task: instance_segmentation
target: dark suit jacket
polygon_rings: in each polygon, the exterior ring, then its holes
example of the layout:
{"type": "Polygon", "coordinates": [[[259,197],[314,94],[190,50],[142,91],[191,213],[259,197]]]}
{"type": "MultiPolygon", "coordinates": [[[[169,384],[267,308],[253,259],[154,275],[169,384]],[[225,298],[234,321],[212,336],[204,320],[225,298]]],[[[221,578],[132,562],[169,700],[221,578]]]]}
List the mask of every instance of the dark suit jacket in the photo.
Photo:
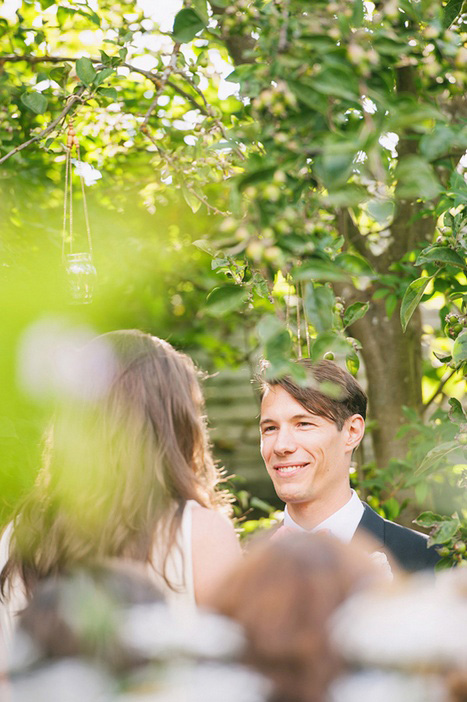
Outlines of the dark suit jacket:
{"type": "Polygon", "coordinates": [[[406,570],[412,572],[427,569],[433,569],[436,563],[441,559],[434,547],[427,548],[428,536],[394,523],[381,517],[364,502],[364,513],[355,534],[366,532],[379,542],[385,551],[394,558],[399,565],[406,570]]]}

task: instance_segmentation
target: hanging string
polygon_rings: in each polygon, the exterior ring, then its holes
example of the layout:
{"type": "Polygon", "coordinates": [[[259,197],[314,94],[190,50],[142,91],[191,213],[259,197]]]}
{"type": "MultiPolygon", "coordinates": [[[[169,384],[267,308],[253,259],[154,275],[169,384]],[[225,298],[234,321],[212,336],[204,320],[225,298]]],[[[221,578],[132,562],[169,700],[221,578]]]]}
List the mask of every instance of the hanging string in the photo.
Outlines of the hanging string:
{"type": "MultiPolygon", "coordinates": [[[[72,151],[75,147],[78,164],[78,167],[81,163],[80,147],[79,141],[74,130],[73,120],[70,118],[68,126],[66,148],[65,189],[63,222],[62,245],[62,255],[64,258],[65,252],[65,247],[67,240],[69,245],[69,253],[73,254],[73,183],[72,160],[72,151]],[[67,230],[67,219],[68,221],[68,233],[67,230]]],[[[87,204],[84,179],[81,170],[80,177],[84,215],[89,252],[92,256],[92,242],[87,204]]]]}
{"type": "Polygon", "coordinates": [[[297,332],[297,342],[298,346],[297,351],[298,360],[302,358],[301,340],[301,326],[300,309],[300,305],[301,299],[299,289],[300,291],[299,282],[296,285],[296,310],[297,332]]]}
{"type": "Polygon", "coordinates": [[[71,156],[73,147],[78,145],[77,139],[75,135],[72,118],[68,125],[66,147],[65,176],[64,201],[63,231],[62,234],[62,256],[64,259],[65,253],[65,248],[67,241],[69,246],[69,253],[71,254],[73,250],[73,195],[72,172],[71,156]],[[68,220],[68,233],[67,230],[67,218],[68,220]]]}
{"type": "Polygon", "coordinates": [[[305,283],[302,282],[300,285],[301,291],[301,296],[305,326],[306,343],[307,349],[308,359],[311,355],[311,347],[309,329],[309,324],[306,310],[305,297],[305,283]]]}
{"type": "Polygon", "coordinates": [[[285,297],[286,309],[286,325],[287,331],[290,331],[290,304],[291,290],[290,279],[288,276],[287,281],[287,286],[288,284],[287,292],[285,297]]]}
{"type": "Polygon", "coordinates": [[[65,247],[67,236],[67,218],[68,190],[69,168],[70,156],[70,152],[68,148],[66,150],[65,173],[64,203],[63,227],[62,230],[62,259],[66,258],[65,257],[65,247]]]}
{"type": "MultiPolygon", "coordinates": [[[[80,176],[82,195],[86,230],[89,250],[89,252],[92,256],[92,242],[89,221],[87,205],[85,190],[84,178],[80,170],[80,176]]],[[[76,146],[77,152],[78,162],[81,163],[80,150],[79,142],[76,137],[76,146]]]]}
{"type": "Polygon", "coordinates": [[[72,174],[71,151],[71,147],[68,151],[68,157],[69,179],[69,253],[71,254],[73,251],[73,191],[72,174]]]}

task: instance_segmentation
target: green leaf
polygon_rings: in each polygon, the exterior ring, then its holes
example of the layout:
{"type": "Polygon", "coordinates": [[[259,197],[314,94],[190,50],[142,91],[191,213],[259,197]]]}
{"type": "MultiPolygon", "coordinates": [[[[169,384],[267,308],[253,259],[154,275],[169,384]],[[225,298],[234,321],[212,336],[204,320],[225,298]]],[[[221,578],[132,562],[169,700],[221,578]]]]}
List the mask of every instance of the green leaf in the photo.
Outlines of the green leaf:
{"type": "Polygon", "coordinates": [[[315,111],[315,110],[325,112],[327,105],[327,99],[316,91],[314,88],[302,82],[296,81],[298,80],[289,79],[286,84],[301,103],[315,111]]]}
{"type": "Polygon", "coordinates": [[[40,5],[42,10],[46,10],[47,9],[51,6],[55,4],[55,0],[40,0],[40,5]]]}
{"type": "Polygon", "coordinates": [[[205,311],[211,315],[217,317],[221,317],[240,308],[243,304],[247,296],[247,291],[242,287],[235,285],[214,288],[207,297],[205,311]]]}
{"type": "Polygon", "coordinates": [[[331,329],[333,324],[333,306],[335,302],[335,298],[332,289],[326,286],[314,286],[311,284],[306,284],[304,302],[305,310],[307,317],[317,332],[322,332],[331,329]]]}
{"type": "Polygon", "coordinates": [[[351,23],[354,27],[360,27],[363,21],[364,17],[364,5],[363,0],[354,0],[353,6],[353,10],[352,14],[351,23]]]}
{"type": "Polygon", "coordinates": [[[449,363],[452,359],[452,355],[448,355],[445,353],[441,353],[433,352],[433,355],[442,363],[449,363]]]}
{"type": "Polygon", "coordinates": [[[463,269],[467,268],[467,263],[457,252],[447,246],[433,246],[427,248],[420,253],[415,263],[416,266],[425,265],[431,263],[438,263],[456,266],[463,269]]]}
{"type": "Polygon", "coordinates": [[[398,181],[396,189],[396,195],[400,198],[406,199],[419,198],[426,200],[432,199],[439,195],[441,187],[433,168],[426,160],[418,156],[413,155],[409,155],[400,160],[396,169],[395,174],[398,181]]]}
{"type": "Polygon", "coordinates": [[[443,9],[443,28],[446,29],[451,25],[458,16],[462,10],[464,0],[450,0],[443,9]]]}
{"type": "Polygon", "coordinates": [[[117,91],[115,88],[102,88],[102,87],[98,89],[98,93],[101,95],[106,97],[114,101],[114,102],[117,101],[118,96],[117,91]]]}
{"type": "Polygon", "coordinates": [[[291,341],[290,335],[281,322],[274,315],[264,315],[257,325],[256,329],[260,340],[264,348],[264,353],[267,360],[271,362],[271,367],[266,374],[270,377],[281,376],[290,373],[292,365],[290,361],[291,341]]]}
{"type": "Polygon", "coordinates": [[[99,15],[95,12],[91,10],[90,10],[89,14],[88,12],[81,11],[80,15],[81,14],[87,18],[93,23],[100,28],[101,24],[101,20],[99,15]]]}
{"type": "Polygon", "coordinates": [[[455,172],[451,174],[448,193],[454,195],[454,206],[456,207],[462,204],[467,204],[467,185],[463,176],[459,173],[455,172]]]}
{"type": "Polygon", "coordinates": [[[101,61],[103,65],[108,66],[106,65],[110,65],[111,59],[111,58],[107,53],[102,50],[100,50],[101,61]]]}
{"type": "Polygon", "coordinates": [[[272,315],[264,315],[258,323],[256,329],[260,341],[264,344],[273,337],[285,329],[282,324],[276,316],[272,315]]]}
{"type": "Polygon", "coordinates": [[[352,276],[362,276],[371,278],[375,276],[375,272],[368,262],[362,257],[358,255],[346,253],[343,253],[336,256],[334,263],[342,270],[348,273],[352,276]]]}
{"type": "Polygon", "coordinates": [[[196,12],[200,19],[207,25],[209,21],[209,15],[207,3],[207,0],[192,0],[192,7],[196,12]]]}
{"type": "Polygon", "coordinates": [[[326,145],[323,150],[322,155],[315,158],[314,170],[315,174],[322,180],[325,186],[329,191],[333,191],[346,182],[351,173],[356,150],[355,143],[343,142],[345,143],[334,143],[326,145]]]}
{"type": "Polygon", "coordinates": [[[75,9],[62,6],[59,6],[57,10],[57,22],[61,27],[69,17],[73,17],[77,12],[75,9]]]}
{"type": "Polygon", "coordinates": [[[390,200],[372,199],[366,203],[366,209],[372,218],[380,225],[386,225],[391,221],[394,215],[395,209],[394,201],[390,200]]]}
{"type": "Polygon", "coordinates": [[[417,474],[423,473],[434,465],[448,454],[459,447],[458,443],[455,441],[448,441],[450,442],[445,442],[435,447],[429,451],[420,465],[415,472],[417,474]]]}
{"type": "Polygon", "coordinates": [[[238,186],[241,191],[244,190],[247,186],[254,185],[258,183],[266,181],[271,179],[277,169],[276,166],[273,166],[252,171],[246,175],[240,178],[238,182],[238,186]]]}
{"type": "Polygon", "coordinates": [[[198,211],[202,203],[201,202],[192,191],[186,188],[182,183],[181,188],[183,196],[186,202],[194,214],[198,211]]]}
{"type": "Polygon", "coordinates": [[[118,52],[119,55],[122,62],[125,62],[127,56],[128,50],[127,48],[121,48],[118,52]]]}
{"type": "Polygon", "coordinates": [[[384,299],[390,292],[390,290],[386,288],[380,288],[373,293],[372,298],[373,300],[384,299]]]}
{"type": "Polygon", "coordinates": [[[114,71],[114,68],[110,67],[107,67],[98,72],[94,80],[94,85],[98,86],[102,84],[114,71]]]}
{"type": "Polygon", "coordinates": [[[21,102],[29,109],[36,114],[42,114],[46,111],[48,102],[46,97],[42,94],[37,92],[31,92],[27,93],[23,93],[21,97],[21,102]]]}
{"type": "Polygon", "coordinates": [[[321,360],[326,352],[332,352],[338,355],[350,355],[355,352],[352,346],[346,339],[336,332],[324,332],[319,334],[313,344],[311,351],[311,357],[313,361],[321,360]]]}
{"type": "Polygon", "coordinates": [[[399,516],[400,512],[400,504],[396,499],[392,497],[382,503],[386,516],[390,520],[395,520],[399,516]]]}
{"type": "Polygon", "coordinates": [[[253,508],[258,509],[268,514],[274,513],[275,508],[271,505],[258,497],[252,496],[250,500],[250,506],[253,508]]]}
{"type": "Polygon", "coordinates": [[[423,504],[427,497],[428,493],[428,484],[425,480],[416,484],[414,489],[416,498],[418,504],[423,504]]]}
{"type": "Polygon", "coordinates": [[[63,66],[57,67],[52,69],[49,74],[49,78],[55,81],[62,86],[65,83],[72,68],[70,64],[64,64],[63,66]]]}
{"type": "Polygon", "coordinates": [[[89,58],[83,57],[78,59],[76,63],[76,72],[80,80],[87,86],[91,85],[95,79],[97,74],[89,58]]]}
{"type": "Polygon", "coordinates": [[[268,339],[265,345],[264,350],[267,359],[273,362],[283,361],[287,362],[290,360],[291,344],[291,340],[289,332],[284,329],[280,331],[280,332],[268,339]]]}
{"type": "Polygon", "coordinates": [[[405,292],[401,305],[400,316],[402,326],[404,333],[411,318],[423,295],[426,288],[434,276],[424,277],[412,281],[405,292]]]}
{"type": "Polygon", "coordinates": [[[311,81],[312,86],[317,92],[337,98],[347,100],[357,105],[360,110],[359,99],[359,92],[358,81],[350,69],[342,65],[341,67],[325,68],[311,81]]]}
{"type": "Polygon", "coordinates": [[[459,425],[463,425],[467,422],[467,418],[464,411],[460,401],[455,398],[450,398],[449,401],[450,408],[448,414],[450,420],[454,423],[459,425]]]}
{"type": "Polygon", "coordinates": [[[291,272],[293,279],[297,281],[321,281],[325,282],[344,281],[348,280],[349,276],[347,273],[339,269],[334,263],[325,261],[321,259],[313,259],[300,266],[295,267],[291,272]]]}
{"type": "Polygon", "coordinates": [[[173,38],[176,43],[183,43],[191,41],[206,25],[206,24],[196,11],[191,8],[185,8],[180,10],[175,17],[173,28],[173,38]]]}
{"type": "Polygon", "coordinates": [[[346,356],[346,365],[349,372],[350,372],[355,378],[357,374],[360,366],[360,361],[358,355],[355,353],[346,356]]]}
{"type": "Polygon", "coordinates": [[[430,161],[434,160],[445,154],[449,153],[453,145],[456,141],[456,132],[452,129],[444,125],[436,125],[432,132],[424,135],[420,141],[420,150],[423,156],[424,156],[430,161]]]}
{"type": "Polygon", "coordinates": [[[435,526],[439,523],[446,520],[448,518],[435,513],[431,511],[425,511],[418,516],[414,521],[415,524],[424,528],[429,529],[435,526]]]}
{"type": "Polygon", "coordinates": [[[359,319],[361,319],[367,312],[369,308],[369,303],[359,302],[355,302],[348,307],[345,312],[343,319],[344,328],[350,326],[359,319]]]}
{"type": "Polygon", "coordinates": [[[210,242],[204,239],[194,240],[193,245],[204,252],[208,253],[209,255],[214,256],[216,252],[215,251],[212,246],[210,242]]]}
{"type": "Polygon", "coordinates": [[[455,519],[443,521],[437,528],[436,526],[434,533],[431,534],[428,541],[429,546],[448,543],[450,542],[457,532],[459,528],[459,521],[455,519]]]}
{"type": "Polygon", "coordinates": [[[457,364],[462,363],[467,361],[467,330],[463,330],[457,337],[454,343],[452,351],[452,355],[453,361],[457,364]]]}
{"type": "Polygon", "coordinates": [[[389,320],[390,319],[391,319],[394,312],[397,306],[398,300],[397,296],[392,293],[386,297],[385,304],[386,314],[389,320]]]}

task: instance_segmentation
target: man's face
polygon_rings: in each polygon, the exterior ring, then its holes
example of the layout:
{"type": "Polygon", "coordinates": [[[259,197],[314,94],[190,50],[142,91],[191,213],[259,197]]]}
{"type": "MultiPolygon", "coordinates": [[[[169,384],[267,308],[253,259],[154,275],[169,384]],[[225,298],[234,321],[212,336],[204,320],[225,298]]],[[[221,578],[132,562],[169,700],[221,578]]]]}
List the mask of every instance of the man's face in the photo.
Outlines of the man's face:
{"type": "Polygon", "coordinates": [[[323,417],[310,413],[284,389],[280,386],[275,386],[266,390],[261,407],[261,453],[279,498],[287,503],[313,503],[331,500],[344,489],[349,486],[349,467],[352,450],[354,446],[349,428],[349,419],[340,432],[335,423],[323,417]]]}

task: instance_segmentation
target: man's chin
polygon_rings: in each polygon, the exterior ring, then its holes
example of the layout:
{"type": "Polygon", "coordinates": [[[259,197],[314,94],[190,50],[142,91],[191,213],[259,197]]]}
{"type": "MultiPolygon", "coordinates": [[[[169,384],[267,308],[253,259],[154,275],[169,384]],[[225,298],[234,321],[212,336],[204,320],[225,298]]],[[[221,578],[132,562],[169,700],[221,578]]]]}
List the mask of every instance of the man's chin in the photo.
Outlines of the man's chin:
{"type": "Polygon", "coordinates": [[[296,493],[288,493],[287,491],[281,490],[280,491],[276,489],[276,493],[280,500],[287,504],[299,504],[307,502],[311,499],[309,495],[298,494],[296,493]]]}

